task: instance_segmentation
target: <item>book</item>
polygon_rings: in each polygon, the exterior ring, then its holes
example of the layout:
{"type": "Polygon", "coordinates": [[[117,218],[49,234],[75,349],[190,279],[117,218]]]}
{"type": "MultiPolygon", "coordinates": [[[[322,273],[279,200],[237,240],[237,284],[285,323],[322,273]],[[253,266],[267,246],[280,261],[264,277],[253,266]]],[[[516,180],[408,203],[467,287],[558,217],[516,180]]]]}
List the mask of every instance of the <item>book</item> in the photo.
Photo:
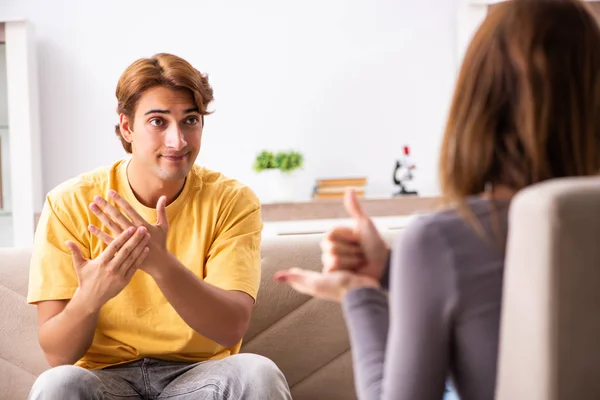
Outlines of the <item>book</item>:
{"type": "Polygon", "coordinates": [[[317,179],[316,183],[317,187],[334,186],[366,186],[367,182],[367,178],[357,177],[359,178],[339,178],[321,179],[317,179]]]}

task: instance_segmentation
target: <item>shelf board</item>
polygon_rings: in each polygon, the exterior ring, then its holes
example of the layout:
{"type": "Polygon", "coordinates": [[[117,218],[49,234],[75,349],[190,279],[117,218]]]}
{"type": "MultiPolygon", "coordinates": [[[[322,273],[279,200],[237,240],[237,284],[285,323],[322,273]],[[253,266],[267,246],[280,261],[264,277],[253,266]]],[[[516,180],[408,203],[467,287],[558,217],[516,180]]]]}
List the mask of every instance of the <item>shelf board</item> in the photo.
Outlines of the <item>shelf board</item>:
{"type": "MultiPolygon", "coordinates": [[[[305,202],[289,203],[272,203],[262,204],[261,209],[261,214],[262,220],[266,222],[331,219],[348,218],[348,214],[344,207],[342,199],[326,199],[305,202]]],[[[371,217],[404,216],[411,215],[417,213],[425,213],[438,208],[441,199],[436,197],[406,196],[374,199],[364,198],[359,200],[365,212],[371,217]]]]}

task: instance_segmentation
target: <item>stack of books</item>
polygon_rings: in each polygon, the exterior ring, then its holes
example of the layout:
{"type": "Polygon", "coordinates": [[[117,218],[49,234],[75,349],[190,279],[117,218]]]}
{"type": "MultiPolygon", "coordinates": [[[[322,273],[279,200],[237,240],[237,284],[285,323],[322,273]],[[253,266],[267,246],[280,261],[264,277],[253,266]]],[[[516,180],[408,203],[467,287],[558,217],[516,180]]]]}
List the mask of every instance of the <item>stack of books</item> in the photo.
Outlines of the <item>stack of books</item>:
{"type": "Polygon", "coordinates": [[[342,198],[348,189],[353,189],[357,196],[358,197],[365,197],[365,190],[367,183],[367,178],[360,177],[358,178],[342,178],[322,179],[318,179],[314,188],[313,195],[313,199],[337,199],[342,198]]]}

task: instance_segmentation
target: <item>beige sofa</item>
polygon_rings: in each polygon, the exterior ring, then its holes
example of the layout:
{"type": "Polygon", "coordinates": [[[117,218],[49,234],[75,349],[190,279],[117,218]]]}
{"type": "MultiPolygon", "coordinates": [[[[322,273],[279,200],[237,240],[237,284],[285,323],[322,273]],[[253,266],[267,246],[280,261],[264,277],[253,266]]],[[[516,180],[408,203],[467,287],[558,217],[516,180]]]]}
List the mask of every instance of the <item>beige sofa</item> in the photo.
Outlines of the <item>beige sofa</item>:
{"type": "MultiPolygon", "coordinates": [[[[517,196],[511,207],[511,229],[508,246],[503,309],[497,400],[517,400],[600,399],[600,243],[600,178],[556,180],[524,191],[517,196]]],[[[319,234],[268,239],[263,242],[263,280],[251,327],[246,337],[243,351],[263,354],[276,362],[287,376],[295,400],[343,400],[355,398],[348,340],[339,305],[307,298],[273,282],[270,278],[276,270],[293,266],[320,269],[319,234]]],[[[48,367],[37,343],[35,308],[25,304],[29,255],[28,250],[0,249],[0,399],[24,400],[36,375],[48,367]]]]}
{"type": "Polygon", "coordinates": [[[512,201],[510,213],[510,230],[505,267],[497,395],[497,400],[575,400],[600,399],[600,177],[553,180],[523,191],[512,201]]]}
{"type": "MultiPolygon", "coordinates": [[[[263,270],[261,287],[251,326],[244,340],[242,351],[261,354],[275,361],[287,377],[294,400],[346,400],[355,399],[349,344],[340,305],[300,295],[285,285],[274,282],[271,278],[276,270],[292,267],[308,268],[317,270],[321,268],[319,243],[322,235],[303,235],[299,236],[286,236],[264,239],[262,249],[263,270]]],[[[36,376],[49,367],[37,342],[37,320],[35,307],[26,304],[26,297],[30,254],[29,249],[0,248],[0,399],[14,400],[25,399],[36,376]]]]}

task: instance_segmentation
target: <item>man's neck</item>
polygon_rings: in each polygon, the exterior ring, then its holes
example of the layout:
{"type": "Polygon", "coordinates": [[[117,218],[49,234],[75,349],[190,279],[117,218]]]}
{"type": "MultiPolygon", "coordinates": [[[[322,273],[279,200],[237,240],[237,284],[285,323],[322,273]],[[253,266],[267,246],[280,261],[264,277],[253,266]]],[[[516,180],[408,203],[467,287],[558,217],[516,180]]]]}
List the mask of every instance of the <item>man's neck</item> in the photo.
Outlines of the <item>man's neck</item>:
{"type": "Polygon", "coordinates": [[[163,195],[167,197],[167,205],[173,202],[179,195],[183,189],[186,180],[168,181],[162,180],[152,175],[145,173],[142,168],[139,168],[132,159],[129,163],[126,171],[129,184],[138,201],[145,206],[151,208],[155,208],[159,198],[163,195]]]}

